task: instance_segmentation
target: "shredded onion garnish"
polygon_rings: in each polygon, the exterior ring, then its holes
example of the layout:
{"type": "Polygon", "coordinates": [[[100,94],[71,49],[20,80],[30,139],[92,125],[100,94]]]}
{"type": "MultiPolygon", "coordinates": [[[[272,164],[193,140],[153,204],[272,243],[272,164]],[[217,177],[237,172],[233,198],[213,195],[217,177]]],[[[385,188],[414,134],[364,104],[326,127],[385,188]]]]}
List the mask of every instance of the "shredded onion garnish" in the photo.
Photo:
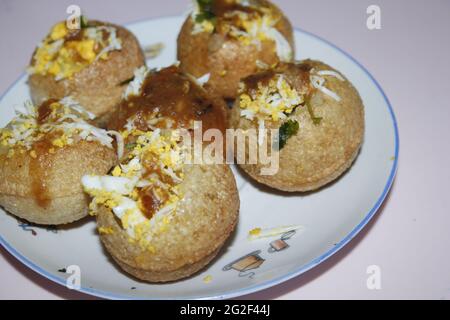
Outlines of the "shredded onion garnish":
{"type": "Polygon", "coordinates": [[[133,80],[129,83],[124,93],[123,98],[127,99],[131,96],[136,96],[140,94],[142,85],[146,77],[150,70],[144,65],[143,67],[137,68],[134,72],[134,76],[133,80]]]}
{"type": "Polygon", "coordinates": [[[124,148],[125,148],[124,144],[124,140],[122,135],[118,132],[113,130],[110,130],[106,132],[108,133],[108,134],[115,137],[117,145],[117,154],[119,159],[121,159],[123,157],[124,153],[124,148]]]}
{"type": "Polygon", "coordinates": [[[310,74],[310,81],[313,87],[321,91],[321,92],[339,102],[341,99],[336,93],[330,90],[324,86],[325,83],[325,79],[319,75],[315,74],[310,74]]]}
{"type": "Polygon", "coordinates": [[[210,73],[208,73],[204,75],[199,78],[196,79],[196,82],[201,86],[202,86],[208,82],[210,78],[210,73]]]}
{"type": "Polygon", "coordinates": [[[335,71],[331,70],[322,70],[315,72],[320,76],[332,76],[342,81],[346,81],[345,80],[342,76],[342,75],[335,71]]]}

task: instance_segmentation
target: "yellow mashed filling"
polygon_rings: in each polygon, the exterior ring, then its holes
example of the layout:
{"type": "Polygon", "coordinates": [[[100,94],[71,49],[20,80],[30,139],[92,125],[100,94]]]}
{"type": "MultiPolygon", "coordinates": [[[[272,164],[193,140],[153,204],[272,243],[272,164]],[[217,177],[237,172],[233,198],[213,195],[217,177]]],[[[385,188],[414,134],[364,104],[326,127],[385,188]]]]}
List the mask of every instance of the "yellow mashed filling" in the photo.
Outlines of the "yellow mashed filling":
{"type": "Polygon", "coordinates": [[[260,121],[270,120],[273,121],[278,121],[287,117],[299,105],[305,101],[303,95],[299,94],[296,89],[291,86],[282,75],[276,75],[266,84],[259,82],[256,90],[249,92],[245,86],[246,85],[242,83],[239,98],[241,112],[241,116],[253,121],[255,118],[260,121]]]}
{"type": "Polygon", "coordinates": [[[57,80],[68,78],[90,65],[98,58],[104,59],[108,59],[108,52],[116,49],[120,49],[120,39],[116,39],[115,28],[111,27],[91,27],[82,29],[79,31],[70,31],[67,27],[65,21],[55,25],[47,36],[38,47],[33,57],[33,61],[29,71],[31,73],[54,76],[57,80]],[[82,32],[81,36],[77,37],[73,39],[67,38],[71,32],[82,32]],[[103,39],[103,31],[107,32],[108,40],[103,39]]]}
{"type": "Polygon", "coordinates": [[[130,137],[135,137],[136,141],[132,149],[121,164],[112,169],[109,177],[88,177],[83,179],[84,190],[93,197],[90,208],[94,215],[101,205],[108,207],[119,218],[122,227],[129,236],[129,242],[138,244],[141,248],[152,252],[156,251],[151,241],[156,235],[167,230],[179,203],[183,196],[180,192],[179,185],[182,181],[184,176],[183,172],[185,156],[185,150],[180,144],[180,137],[175,130],[164,132],[158,129],[154,131],[144,132],[134,129],[122,132],[123,136],[130,137]],[[99,187],[98,182],[104,181],[108,178],[108,182],[99,187]]]}
{"type": "Polygon", "coordinates": [[[25,112],[18,112],[17,116],[4,128],[0,129],[0,145],[8,149],[7,157],[11,158],[18,152],[22,154],[26,152],[33,158],[37,158],[38,154],[34,148],[36,143],[45,139],[49,146],[47,151],[50,153],[55,153],[55,148],[63,148],[74,143],[77,140],[98,141],[102,144],[112,148],[112,138],[109,137],[106,131],[93,126],[88,122],[92,119],[93,115],[86,111],[73,100],[69,97],[64,99],[50,103],[47,108],[45,119],[40,119],[40,110],[43,106],[37,107],[31,104],[27,104],[25,112]]]}
{"type": "MultiPolygon", "coordinates": [[[[247,1],[233,0],[227,5],[231,5],[229,9],[222,12],[219,11],[220,16],[215,16],[214,4],[205,7],[194,0],[195,7],[191,16],[194,23],[192,34],[196,34],[205,32],[211,34],[215,32],[222,35],[236,39],[244,45],[254,45],[258,50],[262,50],[262,42],[267,41],[273,41],[275,45],[275,50],[278,57],[281,61],[291,61],[293,57],[293,50],[290,44],[281,32],[277,30],[277,25],[282,18],[282,15],[271,8],[267,7],[253,5],[247,1]]],[[[220,2],[226,0],[212,0],[211,2],[220,2]]],[[[219,7],[224,4],[219,3],[219,7]]]]}
{"type": "Polygon", "coordinates": [[[258,14],[254,15],[250,15],[243,13],[239,12],[237,21],[236,25],[231,27],[228,34],[234,37],[239,40],[246,45],[255,44],[259,44],[261,41],[270,40],[272,39],[268,36],[268,30],[274,27],[279,20],[279,17],[273,16],[270,10],[266,9],[263,15],[258,14]]]}

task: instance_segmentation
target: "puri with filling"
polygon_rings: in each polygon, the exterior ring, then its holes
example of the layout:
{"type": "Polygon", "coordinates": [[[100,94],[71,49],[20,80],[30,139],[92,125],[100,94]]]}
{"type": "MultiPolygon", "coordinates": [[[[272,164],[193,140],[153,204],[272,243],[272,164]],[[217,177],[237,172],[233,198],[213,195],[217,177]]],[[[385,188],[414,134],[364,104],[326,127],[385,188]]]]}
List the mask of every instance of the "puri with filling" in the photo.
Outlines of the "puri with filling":
{"type": "Polygon", "coordinates": [[[77,29],[70,29],[66,21],[55,24],[49,33],[39,44],[32,56],[30,65],[28,69],[29,77],[28,81],[32,100],[37,105],[50,98],[60,99],[67,96],[71,96],[97,117],[96,121],[105,122],[109,112],[119,103],[129,80],[132,76],[135,69],[145,64],[145,59],[138,41],[133,34],[123,27],[108,23],[81,18],[77,29]]]}
{"type": "MultiPolygon", "coordinates": [[[[278,152],[279,166],[276,172],[264,175],[262,170],[265,166],[259,160],[252,164],[244,161],[239,165],[250,177],[263,184],[284,191],[311,191],[326,185],[340,176],[351,166],[357,156],[363,141],[364,131],[364,108],[363,103],[356,89],[340,72],[322,62],[310,60],[306,60],[294,63],[283,63],[273,68],[252,75],[242,80],[239,93],[230,116],[230,127],[245,132],[254,128],[258,134],[256,147],[278,152]],[[277,131],[274,138],[269,129],[277,131]]],[[[246,159],[249,155],[249,140],[246,140],[246,159]]]]}
{"type": "Polygon", "coordinates": [[[167,282],[189,277],[207,265],[218,253],[232,233],[238,220],[239,198],[235,180],[228,165],[197,163],[192,162],[192,146],[181,139],[182,132],[190,134],[196,121],[202,121],[203,129],[216,129],[223,132],[226,121],[223,101],[216,100],[193,78],[182,73],[175,65],[158,71],[142,68],[138,70],[110,126],[122,134],[125,145],[125,153],[120,162],[109,175],[99,176],[88,175],[83,178],[83,185],[87,193],[92,197],[91,210],[96,217],[100,238],[106,249],[124,271],[141,280],[152,282],[167,282]]]}
{"type": "Polygon", "coordinates": [[[32,223],[48,225],[64,224],[78,220],[86,216],[88,212],[89,198],[84,194],[80,179],[87,174],[106,174],[117,162],[117,157],[114,145],[114,134],[98,128],[93,125],[94,115],[86,110],[72,98],[68,97],[60,100],[53,99],[45,101],[38,108],[30,103],[26,105],[6,127],[0,130],[0,205],[11,213],[32,223]]]}
{"type": "Polygon", "coordinates": [[[295,55],[294,39],[291,24],[280,9],[270,2],[265,0],[195,0],[194,9],[183,25],[178,37],[177,46],[177,55],[182,70],[198,78],[205,75],[210,76],[206,86],[215,94],[227,99],[235,99],[238,89],[239,81],[243,78],[258,71],[261,66],[271,66],[280,62],[292,62],[295,55]]]}

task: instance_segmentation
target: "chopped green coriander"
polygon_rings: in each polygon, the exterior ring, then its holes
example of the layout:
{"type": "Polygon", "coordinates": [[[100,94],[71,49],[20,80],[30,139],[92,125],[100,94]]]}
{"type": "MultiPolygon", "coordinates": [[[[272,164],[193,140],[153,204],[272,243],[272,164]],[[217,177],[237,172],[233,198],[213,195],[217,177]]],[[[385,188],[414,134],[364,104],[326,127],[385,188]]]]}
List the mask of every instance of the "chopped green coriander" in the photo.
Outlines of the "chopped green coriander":
{"type": "Polygon", "coordinates": [[[137,145],[137,143],[129,143],[125,145],[125,148],[128,150],[133,150],[137,145]]]}
{"type": "Polygon", "coordinates": [[[279,150],[281,150],[285,145],[290,137],[298,133],[299,127],[299,123],[295,120],[288,120],[282,124],[279,129],[279,135],[278,139],[279,145],[279,150]]]}
{"type": "Polygon", "coordinates": [[[80,26],[83,30],[83,28],[87,28],[89,27],[88,20],[85,16],[81,15],[80,18],[80,26]]]}
{"type": "Polygon", "coordinates": [[[215,21],[215,15],[213,12],[213,0],[197,0],[198,6],[199,4],[200,13],[196,15],[195,20],[198,24],[204,21],[211,21],[213,24],[215,21]]]}

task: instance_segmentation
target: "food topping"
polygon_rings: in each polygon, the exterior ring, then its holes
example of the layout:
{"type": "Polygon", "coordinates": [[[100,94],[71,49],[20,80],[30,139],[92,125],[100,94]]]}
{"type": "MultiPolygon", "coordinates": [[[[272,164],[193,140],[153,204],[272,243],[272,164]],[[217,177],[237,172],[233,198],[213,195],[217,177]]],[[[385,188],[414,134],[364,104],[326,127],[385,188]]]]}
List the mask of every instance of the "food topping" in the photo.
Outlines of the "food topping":
{"type": "Polygon", "coordinates": [[[158,57],[162,52],[165,47],[164,43],[163,42],[159,42],[150,45],[143,48],[144,54],[146,59],[154,59],[158,57]]]}
{"type": "Polygon", "coordinates": [[[130,241],[137,243],[144,249],[154,250],[151,241],[154,236],[166,230],[176,211],[178,204],[183,199],[178,186],[184,179],[184,163],[189,155],[182,143],[178,130],[167,130],[155,129],[154,131],[140,132],[133,128],[133,132],[128,132],[126,136],[136,136],[132,149],[119,165],[114,168],[109,176],[86,176],[81,180],[86,192],[93,197],[90,207],[94,215],[101,205],[110,209],[121,222],[122,227],[130,237],[130,241]]]}
{"type": "Polygon", "coordinates": [[[257,120],[259,130],[258,141],[260,145],[263,143],[264,135],[262,131],[265,127],[265,121],[283,122],[279,129],[279,149],[283,148],[289,138],[297,133],[299,129],[299,123],[294,120],[286,120],[298,106],[305,107],[309,114],[313,123],[318,126],[321,122],[322,118],[315,115],[314,111],[310,102],[311,96],[315,91],[319,91],[331,98],[339,102],[341,99],[337,94],[325,86],[327,77],[332,77],[345,82],[345,78],[337,72],[332,70],[317,70],[307,64],[298,64],[291,68],[289,64],[281,64],[245,78],[240,84],[239,97],[239,103],[241,116],[251,121],[257,120]],[[300,83],[302,84],[302,89],[297,89],[300,83]],[[297,87],[291,85],[293,80],[297,87]]]}
{"type": "Polygon", "coordinates": [[[95,116],[89,112],[85,111],[79,104],[69,97],[60,100],[50,99],[36,107],[30,103],[25,105],[25,109],[17,112],[17,116],[4,128],[0,130],[0,142],[2,146],[2,154],[9,158],[22,155],[29,157],[29,182],[31,194],[37,205],[46,209],[51,203],[52,196],[49,192],[47,182],[48,172],[52,165],[51,155],[56,153],[61,149],[69,147],[82,141],[90,141],[99,143],[113,149],[113,140],[106,131],[92,126],[92,121],[95,116]]]}
{"type": "Polygon", "coordinates": [[[57,80],[69,78],[74,74],[80,71],[98,59],[107,59],[110,52],[116,50],[122,50],[122,45],[121,40],[117,35],[117,30],[115,27],[106,25],[90,25],[82,24],[81,29],[71,30],[67,27],[66,22],[60,22],[53,27],[49,34],[38,46],[33,56],[31,65],[28,69],[30,74],[52,75],[57,80]]]}
{"type": "Polygon", "coordinates": [[[315,88],[319,90],[326,95],[330,97],[339,102],[341,99],[336,93],[325,87],[325,83],[326,81],[325,76],[330,76],[336,78],[341,81],[345,81],[345,80],[338,72],[330,70],[323,70],[317,71],[313,68],[310,72],[310,79],[311,85],[315,88]]]}
{"type": "Polygon", "coordinates": [[[196,81],[198,85],[203,86],[209,81],[210,77],[210,73],[207,73],[202,76],[194,80],[196,81]]]}
{"type": "Polygon", "coordinates": [[[114,230],[110,227],[99,227],[98,230],[99,234],[109,235],[114,234],[114,230]]]}
{"type": "MultiPolygon", "coordinates": [[[[277,122],[286,119],[294,110],[298,106],[304,102],[304,95],[299,93],[296,89],[291,86],[283,74],[277,74],[272,69],[258,74],[247,77],[244,81],[240,83],[239,97],[241,112],[241,116],[249,120],[257,119],[259,132],[258,135],[258,144],[262,146],[264,139],[265,121],[272,121],[277,122]]],[[[281,136],[283,140],[280,139],[280,146],[285,143],[285,135],[281,136]]]]}
{"type": "Polygon", "coordinates": [[[280,13],[258,1],[238,0],[196,0],[194,3],[194,10],[191,16],[194,22],[193,35],[204,32],[211,33],[217,33],[237,39],[246,45],[254,45],[261,50],[261,42],[269,40],[275,42],[277,55],[281,61],[290,61],[293,57],[293,51],[289,43],[276,27],[282,17],[280,13]]]}
{"type": "Polygon", "coordinates": [[[108,176],[84,176],[82,181],[85,191],[94,198],[90,206],[94,214],[102,207],[109,208],[121,222],[121,226],[128,234],[131,242],[139,244],[142,248],[153,252],[152,239],[167,229],[170,222],[176,215],[178,206],[183,199],[180,186],[184,179],[185,163],[192,163],[192,158],[190,141],[184,139],[186,135],[193,135],[192,131],[195,127],[195,121],[201,121],[203,129],[214,128],[224,131],[225,121],[223,111],[210,98],[207,92],[198,84],[198,80],[180,72],[176,65],[158,71],[141,68],[136,72],[126,91],[125,98],[118,107],[118,112],[109,126],[119,131],[125,143],[125,153],[119,165],[112,169],[108,176]]]}
{"type": "Polygon", "coordinates": [[[300,231],[304,230],[304,227],[300,225],[292,225],[288,226],[283,226],[271,228],[263,229],[258,227],[253,229],[249,231],[248,236],[248,240],[254,240],[264,238],[273,237],[281,235],[286,235],[292,232],[296,231],[300,231]]]}
{"type": "Polygon", "coordinates": [[[299,123],[295,120],[293,120],[289,119],[280,126],[279,131],[279,135],[278,139],[279,147],[280,150],[284,147],[290,137],[295,135],[298,133],[299,127],[299,123]]]}
{"type": "MultiPolygon", "coordinates": [[[[341,81],[345,81],[345,78],[337,72],[332,70],[318,70],[301,65],[295,65],[302,74],[298,74],[298,80],[303,82],[302,78],[306,78],[304,88],[300,92],[293,87],[287,79],[289,77],[292,81],[292,75],[286,76],[275,67],[274,69],[269,69],[248,77],[241,82],[240,86],[239,97],[241,112],[241,116],[251,120],[257,119],[260,127],[264,127],[264,121],[278,121],[286,119],[298,105],[306,106],[309,113],[314,124],[320,124],[321,117],[316,117],[309,101],[312,93],[317,89],[326,95],[339,102],[341,99],[337,94],[325,86],[326,81],[326,77],[333,77],[341,81]]],[[[280,147],[283,147],[283,140],[280,140],[280,147]]],[[[287,65],[278,67],[282,70],[287,65]]]]}
{"type": "Polygon", "coordinates": [[[225,132],[225,118],[224,113],[217,101],[213,100],[201,85],[202,82],[207,81],[208,73],[198,80],[191,76],[181,73],[177,66],[171,66],[160,70],[149,70],[143,67],[135,71],[135,75],[125,91],[125,98],[119,106],[119,113],[111,127],[121,131],[125,126],[129,129],[131,124],[143,132],[149,129],[160,128],[168,128],[172,127],[171,123],[175,123],[177,128],[193,129],[195,121],[201,121],[203,130],[215,128],[225,132]]]}
{"type": "Polygon", "coordinates": [[[109,148],[113,148],[113,138],[108,135],[110,132],[97,128],[90,121],[96,117],[86,110],[70,97],[67,97],[61,100],[52,99],[45,102],[38,107],[34,106],[30,103],[25,104],[25,109],[16,111],[16,117],[4,128],[0,130],[0,144],[4,147],[8,147],[8,157],[13,156],[15,152],[29,152],[31,157],[34,158],[38,157],[37,151],[41,152],[44,144],[46,147],[44,151],[53,153],[58,149],[75,143],[82,140],[89,141],[96,141],[109,148]]]}
{"type": "Polygon", "coordinates": [[[147,75],[150,70],[146,66],[142,66],[134,71],[134,77],[130,80],[126,89],[123,96],[126,99],[131,96],[136,96],[140,95],[141,91],[142,85],[147,75]]]}
{"type": "Polygon", "coordinates": [[[241,84],[239,99],[240,100],[241,116],[251,120],[257,119],[259,122],[267,120],[276,121],[286,119],[288,115],[292,113],[295,108],[304,102],[304,96],[291,86],[282,74],[277,74],[272,71],[268,71],[252,76],[244,80],[241,84]]]}

